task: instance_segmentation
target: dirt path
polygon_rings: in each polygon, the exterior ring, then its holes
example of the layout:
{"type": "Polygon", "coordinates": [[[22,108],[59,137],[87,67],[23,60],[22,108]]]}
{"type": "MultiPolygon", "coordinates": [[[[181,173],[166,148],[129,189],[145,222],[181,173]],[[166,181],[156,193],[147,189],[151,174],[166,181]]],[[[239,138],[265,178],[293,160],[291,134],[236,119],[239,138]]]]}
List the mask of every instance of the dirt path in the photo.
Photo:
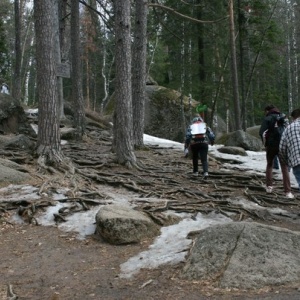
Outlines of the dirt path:
{"type": "MultiPolygon", "coordinates": [[[[76,234],[62,232],[56,228],[31,225],[11,225],[1,221],[0,226],[0,247],[1,251],[0,270],[0,299],[6,291],[6,286],[11,285],[14,293],[21,299],[36,300],[81,299],[148,299],[176,300],[186,299],[300,299],[300,292],[296,289],[283,287],[267,288],[257,291],[219,290],[198,282],[186,282],[178,278],[182,265],[164,266],[154,270],[143,270],[128,280],[120,278],[120,265],[147,248],[153,240],[144,241],[139,244],[120,246],[109,245],[96,236],[91,236],[83,240],[76,239],[76,234]]],[[[254,196],[265,205],[272,207],[281,207],[295,214],[299,211],[298,199],[292,203],[282,203],[280,195],[266,198],[260,185],[262,178],[247,178],[241,172],[226,174],[219,172],[220,163],[210,160],[210,180],[204,181],[200,178],[191,178],[186,174],[191,168],[191,161],[183,158],[182,154],[171,149],[153,149],[137,153],[138,158],[146,167],[144,171],[128,171],[113,163],[101,160],[107,160],[106,153],[110,152],[109,142],[104,143],[100,141],[92,145],[76,145],[76,152],[73,147],[64,149],[69,156],[82,161],[81,169],[90,167],[93,172],[97,170],[97,184],[110,184],[117,189],[121,186],[137,192],[160,197],[164,196],[179,203],[175,207],[173,203],[173,209],[208,212],[221,206],[223,212],[229,207],[225,197],[243,195],[246,186],[259,192],[254,196]]],[[[257,221],[300,231],[299,221],[281,217],[274,219],[272,215],[263,216],[255,214],[251,216],[257,221]]],[[[237,212],[237,220],[249,217],[246,211],[237,212]]],[[[31,166],[34,173],[34,166],[31,166]]]]}
{"type": "Polygon", "coordinates": [[[124,246],[114,246],[107,244],[95,237],[90,237],[85,240],[74,239],[74,235],[64,233],[53,227],[47,227],[27,225],[1,228],[0,241],[1,252],[0,275],[0,285],[3,289],[4,285],[11,284],[14,292],[21,299],[36,300],[73,299],[108,299],[186,299],[299,299],[299,290],[279,288],[273,289],[265,289],[250,293],[249,292],[212,289],[196,282],[186,282],[178,279],[177,274],[181,267],[180,265],[164,267],[154,270],[144,270],[137,275],[130,279],[119,279],[120,264],[148,247],[151,241],[146,241],[141,244],[124,246]]]}

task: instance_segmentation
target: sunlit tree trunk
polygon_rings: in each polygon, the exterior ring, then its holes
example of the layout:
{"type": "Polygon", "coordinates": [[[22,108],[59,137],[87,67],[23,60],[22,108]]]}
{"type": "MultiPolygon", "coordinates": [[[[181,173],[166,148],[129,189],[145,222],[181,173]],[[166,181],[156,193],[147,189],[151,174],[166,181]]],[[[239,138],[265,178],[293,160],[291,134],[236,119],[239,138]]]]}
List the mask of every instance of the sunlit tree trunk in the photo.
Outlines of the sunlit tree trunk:
{"type": "Polygon", "coordinates": [[[116,44],[115,48],[116,54],[116,72],[115,95],[116,100],[114,118],[114,138],[113,142],[118,161],[120,164],[124,164],[128,167],[136,166],[136,158],[134,153],[133,140],[133,129],[132,106],[131,69],[131,43],[130,28],[131,30],[130,21],[130,0],[114,0],[115,24],[115,40],[116,44]]]}

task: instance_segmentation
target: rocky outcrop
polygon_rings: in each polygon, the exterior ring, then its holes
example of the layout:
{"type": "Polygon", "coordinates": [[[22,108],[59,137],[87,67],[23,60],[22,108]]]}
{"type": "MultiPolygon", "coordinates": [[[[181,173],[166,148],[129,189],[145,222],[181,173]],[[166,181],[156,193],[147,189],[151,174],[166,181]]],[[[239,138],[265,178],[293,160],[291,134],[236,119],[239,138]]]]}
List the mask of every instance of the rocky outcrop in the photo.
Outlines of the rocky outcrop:
{"type": "Polygon", "coordinates": [[[297,283],[300,279],[300,233],[277,227],[264,225],[253,222],[235,222],[224,225],[217,225],[200,231],[195,240],[181,275],[184,279],[205,281],[209,281],[213,286],[217,286],[223,288],[230,288],[255,289],[273,285],[271,286],[297,283]]]}

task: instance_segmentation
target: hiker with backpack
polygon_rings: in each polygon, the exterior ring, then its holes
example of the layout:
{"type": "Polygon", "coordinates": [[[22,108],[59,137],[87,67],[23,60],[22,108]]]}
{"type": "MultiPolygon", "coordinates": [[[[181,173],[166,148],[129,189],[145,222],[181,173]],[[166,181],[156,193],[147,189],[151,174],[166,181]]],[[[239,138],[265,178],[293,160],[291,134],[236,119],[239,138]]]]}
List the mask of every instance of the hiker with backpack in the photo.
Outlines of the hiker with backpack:
{"type": "MultiPolygon", "coordinates": [[[[265,147],[266,151],[266,158],[267,162],[266,171],[266,193],[273,193],[273,179],[272,175],[274,160],[279,152],[279,146],[281,137],[284,131],[288,124],[288,120],[285,115],[281,113],[274,105],[269,105],[265,107],[265,117],[261,125],[259,133],[261,137],[265,147]]],[[[283,185],[286,198],[293,199],[294,196],[291,192],[291,186],[290,181],[289,170],[287,165],[280,157],[279,159],[283,180],[283,185]]]]}
{"type": "Polygon", "coordinates": [[[300,108],[299,108],[292,111],[291,116],[293,121],[286,129],[282,135],[279,147],[279,156],[288,166],[293,168],[293,173],[296,179],[299,186],[300,191],[300,108]]]}
{"type": "Polygon", "coordinates": [[[208,152],[209,144],[212,145],[214,144],[215,136],[213,132],[202,119],[198,113],[192,121],[191,125],[187,129],[186,133],[185,146],[185,150],[188,149],[191,151],[193,164],[193,176],[198,176],[199,172],[198,171],[198,162],[199,156],[201,161],[203,170],[203,177],[206,178],[208,177],[208,152]]]}

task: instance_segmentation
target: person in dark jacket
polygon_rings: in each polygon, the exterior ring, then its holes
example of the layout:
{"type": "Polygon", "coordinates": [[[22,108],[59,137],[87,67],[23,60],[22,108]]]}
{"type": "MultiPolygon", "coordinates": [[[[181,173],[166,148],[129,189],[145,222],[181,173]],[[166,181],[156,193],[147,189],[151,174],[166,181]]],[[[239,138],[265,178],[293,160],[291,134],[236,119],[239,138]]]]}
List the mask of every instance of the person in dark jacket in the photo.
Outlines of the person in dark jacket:
{"type": "Polygon", "coordinates": [[[203,170],[203,177],[206,178],[208,177],[208,152],[209,144],[214,145],[215,135],[212,130],[208,127],[198,113],[193,120],[191,124],[187,129],[186,134],[185,145],[185,149],[189,149],[192,153],[193,169],[193,176],[198,176],[198,162],[199,156],[201,161],[203,170]],[[205,128],[202,133],[201,127],[205,128]]]}
{"type": "MultiPolygon", "coordinates": [[[[273,193],[273,179],[272,175],[274,160],[276,156],[277,156],[279,152],[279,148],[280,138],[267,137],[265,138],[266,133],[270,130],[274,121],[274,116],[280,115],[280,111],[273,105],[269,105],[265,107],[265,117],[262,122],[260,129],[259,134],[263,142],[265,139],[265,143],[267,165],[266,168],[266,193],[273,193]]],[[[286,197],[291,199],[295,197],[291,192],[291,188],[289,172],[288,167],[285,162],[281,159],[279,159],[283,180],[283,184],[284,190],[286,197]]]]}

